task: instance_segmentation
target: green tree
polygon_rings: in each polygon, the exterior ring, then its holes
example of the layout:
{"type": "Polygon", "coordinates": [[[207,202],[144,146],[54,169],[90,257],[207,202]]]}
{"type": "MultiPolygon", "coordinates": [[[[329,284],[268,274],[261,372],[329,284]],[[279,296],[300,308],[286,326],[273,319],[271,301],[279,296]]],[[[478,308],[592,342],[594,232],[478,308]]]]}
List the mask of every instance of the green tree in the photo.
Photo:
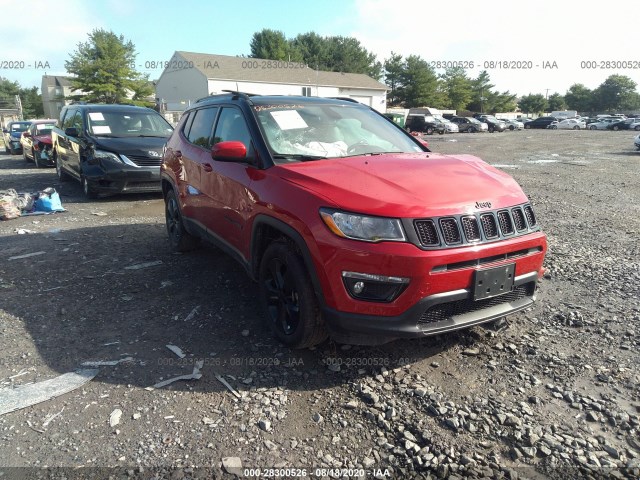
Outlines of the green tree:
{"type": "Polygon", "coordinates": [[[563,96],[556,92],[549,96],[547,100],[548,106],[549,111],[559,111],[566,110],[566,104],[565,100],[563,96]]]}
{"type": "Polygon", "coordinates": [[[467,76],[465,70],[460,67],[447,69],[442,77],[443,89],[446,94],[448,102],[448,107],[457,110],[465,110],[471,101],[473,96],[472,82],[467,76]]]}
{"type": "Polygon", "coordinates": [[[398,95],[403,106],[406,108],[426,106],[437,106],[442,104],[442,97],[438,89],[438,79],[432,67],[423,59],[419,56],[411,55],[406,59],[400,82],[402,86],[399,90],[398,95]]]}
{"type": "Polygon", "coordinates": [[[290,41],[288,40],[283,32],[270,29],[263,29],[262,31],[254,33],[251,40],[250,47],[251,52],[249,57],[275,60],[290,61],[294,61],[298,62],[302,59],[300,54],[295,49],[290,41]]]}
{"type": "Polygon", "coordinates": [[[636,91],[637,84],[631,78],[621,75],[610,75],[594,92],[594,98],[596,109],[604,111],[618,111],[628,109],[632,109],[636,107],[638,99],[638,95],[636,91]]]}
{"type": "Polygon", "coordinates": [[[328,70],[328,45],[324,37],[321,36],[314,32],[310,32],[297,35],[294,39],[290,41],[295,52],[297,52],[300,56],[300,61],[306,63],[312,68],[319,69],[328,70]]]}
{"type": "Polygon", "coordinates": [[[366,74],[376,79],[382,78],[382,64],[376,60],[376,56],[372,53],[367,51],[355,37],[333,36],[328,38],[329,65],[330,70],[335,71],[366,74]]]}
{"type": "Polygon", "coordinates": [[[24,88],[16,81],[12,82],[3,77],[0,77],[0,108],[12,109],[17,108],[16,100],[16,96],[19,96],[22,104],[23,114],[23,118],[27,119],[36,118],[41,118],[44,114],[44,108],[41,95],[38,91],[38,87],[24,88]]]}
{"type": "Polygon", "coordinates": [[[399,105],[400,100],[398,91],[401,87],[401,78],[404,66],[403,56],[391,52],[391,56],[389,59],[385,59],[384,64],[384,72],[385,82],[390,90],[387,96],[388,104],[390,106],[395,106],[399,105]]]}
{"type": "Polygon", "coordinates": [[[530,95],[522,96],[518,104],[522,112],[527,113],[541,113],[547,110],[547,101],[542,94],[528,94],[530,95]]]}
{"type": "Polygon", "coordinates": [[[23,111],[23,116],[25,119],[40,118],[44,117],[44,106],[42,100],[42,95],[38,91],[38,87],[33,87],[29,88],[20,88],[19,94],[21,99],[23,111]]]}
{"type": "Polygon", "coordinates": [[[375,55],[364,48],[357,39],[352,37],[336,36],[323,37],[313,32],[304,33],[288,41],[281,32],[266,29],[261,32],[254,34],[251,46],[251,56],[277,60],[287,60],[303,62],[315,69],[349,73],[360,73],[369,75],[378,80],[382,74],[382,64],[377,60],[375,55]]]}
{"type": "Polygon", "coordinates": [[[483,70],[479,74],[477,78],[471,81],[472,94],[472,98],[467,107],[468,110],[479,112],[489,111],[491,109],[486,109],[490,92],[494,85],[490,83],[490,78],[487,71],[483,70]]]}
{"type": "Polygon", "coordinates": [[[90,102],[113,103],[120,103],[126,100],[132,93],[140,90],[140,81],[148,82],[148,75],[142,75],[135,70],[134,66],[136,55],[134,44],[130,41],[126,41],[122,35],[119,36],[112,32],[101,29],[95,29],[89,36],[89,41],[78,44],[77,50],[70,55],[70,60],[65,62],[65,67],[68,73],[74,76],[71,83],[74,89],[79,89],[87,94],[81,98],[90,102]]]}
{"type": "Polygon", "coordinates": [[[593,92],[582,84],[578,83],[572,85],[568,90],[564,96],[567,108],[573,110],[580,112],[590,112],[594,110],[593,92]]]}

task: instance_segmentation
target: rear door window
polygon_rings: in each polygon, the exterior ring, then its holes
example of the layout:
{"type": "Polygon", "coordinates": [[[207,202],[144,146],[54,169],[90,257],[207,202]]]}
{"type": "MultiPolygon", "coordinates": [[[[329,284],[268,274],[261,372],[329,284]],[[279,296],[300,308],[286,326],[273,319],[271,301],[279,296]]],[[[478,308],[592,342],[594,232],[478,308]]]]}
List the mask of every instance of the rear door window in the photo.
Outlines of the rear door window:
{"type": "Polygon", "coordinates": [[[208,149],[212,147],[212,132],[215,119],[218,111],[217,106],[212,108],[204,108],[196,111],[187,136],[190,143],[208,149]]]}

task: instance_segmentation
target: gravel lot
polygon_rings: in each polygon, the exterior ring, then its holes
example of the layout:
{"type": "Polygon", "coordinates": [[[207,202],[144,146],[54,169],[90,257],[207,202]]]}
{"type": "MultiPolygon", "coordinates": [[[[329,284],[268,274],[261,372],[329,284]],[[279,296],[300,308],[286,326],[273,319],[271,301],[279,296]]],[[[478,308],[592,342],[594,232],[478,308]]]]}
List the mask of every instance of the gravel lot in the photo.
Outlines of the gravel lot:
{"type": "Polygon", "coordinates": [[[633,133],[601,131],[524,131],[489,134],[460,134],[426,137],[435,152],[474,154],[514,175],[528,194],[549,240],[548,276],[540,282],[537,305],[496,325],[412,341],[399,341],[377,347],[351,347],[328,342],[313,350],[291,351],[279,345],[262,325],[254,285],[237,263],[212,247],[179,256],[168,251],[161,195],[118,196],[87,202],[78,183],[60,183],[53,169],[38,170],[18,156],[0,155],[0,190],[36,191],[53,186],[61,193],[65,213],[0,221],[0,406],[9,389],[49,379],[82,368],[83,361],[122,361],[114,366],[101,366],[93,380],[62,396],[0,416],[0,476],[72,478],[232,478],[234,461],[260,476],[347,478],[639,478],[640,466],[640,153],[633,151],[633,133]],[[201,378],[150,389],[161,380],[193,373],[199,361],[201,378]],[[186,355],[181,359],[166,346],[178,346],[186,355]]]}

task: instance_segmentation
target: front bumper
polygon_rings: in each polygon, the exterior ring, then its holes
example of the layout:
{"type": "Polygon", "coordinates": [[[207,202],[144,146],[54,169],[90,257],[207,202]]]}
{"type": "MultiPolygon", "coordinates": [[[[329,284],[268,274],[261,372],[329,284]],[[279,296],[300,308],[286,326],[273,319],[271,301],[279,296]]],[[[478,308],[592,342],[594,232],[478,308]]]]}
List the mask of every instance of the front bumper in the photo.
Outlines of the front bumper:
{"type": "Polygon", "coordinates": [[[89,165],[85,167],[83,174],[86,178],[92,190],[98,193],[112,194],[123,193],[161,192],[160,167],[137,167],[128,165],[123,163],[117,164],[114,162],[101,162],[101,165],[89,165]]]}
{"type": "Polygon", "coordinates": [[[328,277],[328,294],[322,308],[330,332],[336,340],[348,343],[377,343],[403,337],[420,337],[460,329],[492,320],[526,308],[533,303],[537,281],[540,276],[547,246],[545,233],[537,231],[523,236],[481,245],[425,251],[410,244],[394,243],[373,245],[368,253],[349,251],[347,244],[329,252],[331,260],[323,265],[328,277]],[[390,303],[358,300],[349,293],[341,280],[341,273],[346,271],[378,275],[409,278],[409,282],[405,290],[390,303]],[[474,284],[477,271],[514,264],[513,286],[504,294],[474,301],[474,284]],[[370,337],[363,341],[361,337],[370,337]]]}
{"type": "Polygon", "coordinates": [[[535,300],[535,294],[538,272],[532,272],[515,278],[512,292],[474,302],[472,290],[466,288],[424,297],[401,315],[387,317],[346,313],[325,307],[323,313],[329,327],[332,337],[338,341],[349,343],[356,339],[371,338],[367,343],[374,343],[399,338],[412,338],[428,336],[466,328],[500,318],[506,315],[520,311],[532,305],[535,300]]]}

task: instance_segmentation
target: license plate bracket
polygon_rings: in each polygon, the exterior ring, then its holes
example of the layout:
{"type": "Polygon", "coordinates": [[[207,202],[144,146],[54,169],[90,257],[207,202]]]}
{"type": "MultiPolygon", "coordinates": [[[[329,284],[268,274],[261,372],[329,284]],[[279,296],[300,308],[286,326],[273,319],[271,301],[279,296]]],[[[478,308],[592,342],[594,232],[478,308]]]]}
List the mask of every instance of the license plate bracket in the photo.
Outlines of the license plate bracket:
{"type": "Polygon", "coordinates": [[[474,301],[490,298],[510,292],[513,288],[515,272],[515,264],[510,264],[481,270],[476,270],[474,276],[474,301]]]}

